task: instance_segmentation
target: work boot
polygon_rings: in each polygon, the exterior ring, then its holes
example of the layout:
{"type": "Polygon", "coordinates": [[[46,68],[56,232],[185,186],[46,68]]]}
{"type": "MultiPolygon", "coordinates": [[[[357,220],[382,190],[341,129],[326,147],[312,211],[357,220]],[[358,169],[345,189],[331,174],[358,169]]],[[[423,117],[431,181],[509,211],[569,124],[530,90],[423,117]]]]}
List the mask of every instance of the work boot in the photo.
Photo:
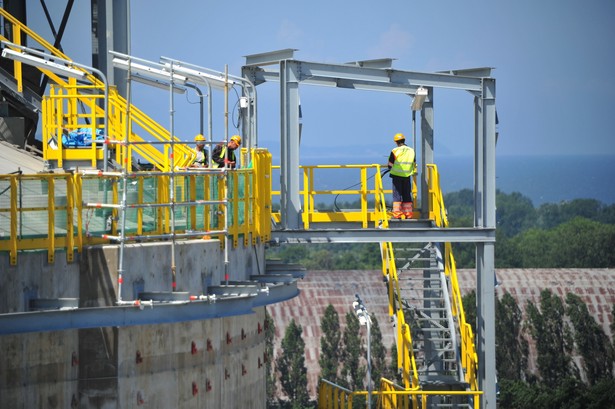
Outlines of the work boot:
{"type": "Polygon", "coordinates": [[[411,219],[413,215],[413,202],[403,202],[401,205],[401,210],[403,213],[406,219],[411,219]]]}
{"type": "Polygon", "coordinates": [[[402,202],[393,202],[392,217],[392,218],[396,219],[400,219],[402,218],[404,214],[401,209],[402,202]]]}

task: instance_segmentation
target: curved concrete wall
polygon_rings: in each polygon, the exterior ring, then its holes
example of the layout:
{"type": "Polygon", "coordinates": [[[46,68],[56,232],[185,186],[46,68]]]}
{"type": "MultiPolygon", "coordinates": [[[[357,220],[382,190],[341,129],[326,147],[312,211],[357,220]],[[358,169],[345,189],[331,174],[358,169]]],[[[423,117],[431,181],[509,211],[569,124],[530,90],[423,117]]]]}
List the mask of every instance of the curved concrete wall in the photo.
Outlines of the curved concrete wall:
{"type": "MultiPolygon", "coordinates": [[[[208,320],[125,327],[108,327],[0,336],[0,347],[4,352],[5,359],[0,360],[0,407],[21,408],[46,407],[131,408],[135,407],[160,408],[244,407],[265,408],[264,307],[258,307],[253,314],[208,320]]],[[[27,311],[29,298],[79,298],[80,307],[112,306],[116,302],[118,245],[89,247],[70,264],[65,262],[64,254],[56,254],[56,264],[48,265],[46,252],[20,253],[17,266],[9,266],[8,254],[0,254],[0,266],[3,273],[0,279],[0,313],[27,311]]],[[[176,243],[176,266],[177,290],[197,294],[207,293],[207,286],[220,284],[228,270],[229,280],[247,280],[250,275],[264,273],[264,249],[262,245],[229,250],[229,268],[225,268],[223,249],[218,240],[190,240],[176,243]]],[[[125,247],[122,299],[133,300],[138,291],[171,291],[171,242],[130,244],[125,247]]]]}

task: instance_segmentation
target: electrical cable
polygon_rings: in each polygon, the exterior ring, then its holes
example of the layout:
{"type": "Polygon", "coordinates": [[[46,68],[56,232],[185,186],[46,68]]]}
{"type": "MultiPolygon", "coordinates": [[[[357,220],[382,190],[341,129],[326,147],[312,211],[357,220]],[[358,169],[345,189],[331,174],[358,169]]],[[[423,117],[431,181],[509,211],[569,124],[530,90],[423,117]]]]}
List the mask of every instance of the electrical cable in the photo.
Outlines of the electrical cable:
{"type": "MultiPolygon", "coordinates": [[[[337,205],[337,198],[339,197],[340,193],[339,193],[335,196],[334,201],[334,211],[337,212],[341,212],[341,210],[337,205]]],[[[361,182],[359,182],[342,189],[343,190],[349,190],[354,187],[361,184],[361,182]]],[[[389,169],[384,169],[381,173],[381,177],[385,175],[385,174],[389,172],[389,169]]],[[[367,181],[375,177],[376,173],[375,171],[374,174],[367,178],[366,181],[367,181]]]]}
{"type": "Polygon", "coordinates": [[[237,99],[237,100],[232,109],[232,113],[231,118],[232,123],[235,128],[235,129],[239,131],[240,122],[242,114],[240,109],[237,110],[237,122],[235,123],[234,119],[234,115],[235,111],[239,105],[240,103],[240,96],[234,86],[233,88],[232,88],[236,95],[237,99]]]}

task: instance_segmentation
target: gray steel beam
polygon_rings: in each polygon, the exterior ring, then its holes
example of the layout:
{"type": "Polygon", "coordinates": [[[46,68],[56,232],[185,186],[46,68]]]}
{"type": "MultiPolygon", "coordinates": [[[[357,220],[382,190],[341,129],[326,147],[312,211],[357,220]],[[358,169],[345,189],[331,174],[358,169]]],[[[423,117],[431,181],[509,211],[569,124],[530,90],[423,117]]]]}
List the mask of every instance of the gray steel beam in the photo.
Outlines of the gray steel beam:
{"type": "Polygon", "coordinates": [[[324,229],[314,230],[278,230],[271,233],[272,241],[278,243],[371,243],[394,242],[404,243],[444,242],[486,242],[491,243],[495,242],[495,228],[407,228],[385,229],[369,228],[365,229],[329,230],[324,229]]]}
{"type": "Polygon", "coordinates": [[[421,200],[420,204],[420,208],[426,212],[429,207],[429,200],[428,175],[426,165],[434,163],[434,104],[433,89],[428,87],[428,98],[424,103],[420,114],[421,122],[420,126],[421,130],[421,142],[420,146],[421,150],[420,161],[421,172],[420,187],[420,196],[421,200]]]}
{"type": "Polygon", "coordinates": [[[120,95],[126,97],[126,72],[122,70],[113,67],[112,58],[109,58],[108,51],[112,50],[126,54],[130,54],[129,45],[129,7],[130,3],[123,0],[91,0],[92,26],[92,41],[93,45],[92,58],[92,66],[98,69],[104,73],[109,83],[115,85],[120,95]]]}
{"type": "Polygon", "coordinates": [[[294,51],[298,51],[295,49],[283,49],[280,50],[269,52],[254,54],[245,56],[247,66],[254,66],[276,64],[283,60],[294,59],[294,51]]]}
{"type": "Polygon", "coordinates": [[[301,208],[299,174],[300,163],[299,156],[300,137],[299,114],[299,83],[297,78],[299,74],[299,68],[297,63],[292,61],[280,61],[281,109],[281,170],[280,174],[282,218],[281,224],[284,229],[299,229],[301,208]]]}
{"type": "MultiPolygon", "coordinates": [[[[470,77],[440,73],[423,73],[390,69],[373,68],[356,66],[344,64],[327,64],[292,60],[295,63],[300,64],[300,71],[299,82],[321,81],[325,79],[354,81],[363,84],[369,84],[375,87],[380,85],[383,92],[392,86],[409,87],[423,86],[465,90],[473,92],[482,92],[482,78],[470,77]]],[[[279,77],[269,70],[254,70],[255,82],[274,81],[279,81],[279,77]]]]}
{"type": "MultiPolygon", "coordinates": [[[[475,98],[476,104],[476,125],[477,130],[475,166],[477,171],[475,185],[475,225],[480,228],[495,229],[496,223],[496,168],[495,153],[496,137],[495,80],[491,78],[483,78],[483,88],[480,98],[475,98]]],[[[495,248],[494,243],[477,243],[476,259],[477,271],[477,346],[480,365],[478,377],[480,388],[484,393],[481,403],[483,408],[496,408],[496,369],[495,346],[495,290],[494,286],[495,272],[495,248]]]]}

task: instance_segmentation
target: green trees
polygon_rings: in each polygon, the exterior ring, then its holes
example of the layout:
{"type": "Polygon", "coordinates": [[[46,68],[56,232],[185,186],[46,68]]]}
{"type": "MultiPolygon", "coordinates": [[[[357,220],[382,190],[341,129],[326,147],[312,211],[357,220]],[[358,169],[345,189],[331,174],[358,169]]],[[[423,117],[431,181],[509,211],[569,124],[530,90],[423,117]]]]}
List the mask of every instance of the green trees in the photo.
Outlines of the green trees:
{"type": "Polygon", "coordinates": [[[346,327],[343,333],[343,352],[342,356],[343,362],[340,384],[351,389],[363,389],[366,372],[365,367],[360,366],[360,358],[364,355],[365,351],[363,347],[359,331],[360,326],[359,321],[353,311],[346,314],[346,327]]]}
{"type": "Polygon", "coordinates": [[[578,353],[583,357],[583,366],[589,385],[593,385],[601,380],[611,376],[613,357],[613,352],[608,338],[601,327],[589,312],[586,304],[582,301],[580,297],[569,292],[566,297],[567,310],[566,311],[572,323],[574,330],[574,340],[578,353]]]}
{"type": "Polygon", "coordinates": [[[548,387],[553,388],[557,387],[562,379],[578,374],[578,370],[572,361],[570,356],[573,346],[573,340],[567,324],[564,320],[565,309],[562,301],[559,297],[555,296],[548,290],[542,290],[540,297],[540,311],[531,301],[527,304],[526,309],[528,316],[528,324],[531,334],[535,341],[538,354],[537,359],[537,366],[543,381],[548,387]]]}
{"type": "Polygon", "coordinates": [[[305,365],[305,343],[302,338],[302,328],[292,319],[285,331],[285,335],[282,341],[281,346],[282,351],[277,360],[277,368],[281,385],[284,392],[288,398],[288,402],[284,401],[280,402],[281,406],[296,409],[301,409],[306,407],[309,402],[309,398],[307,388],[307,369],[305,365]]]}
{"type": "Polygon", "coordinates": [[[496,300],[496,358],[497,372],[499,377],[511,380],[526,380],[526,374],[529,351],[528,341],[523,337],[522,312],[514,299],[509,293],[505,293],[502,297],[496,300]]]}
{"type": "MultiPolygon", "coordinates": [[[[386,349],[383,343],[382,333],[377,319],[375,315],[372,315],[371,334],[371,358],[372,362],[371,373],[372,384],[374,388],[378,388],[378,386],[382,377],[387,377],[389,370],[386,363],[386,349]]],[[[393,379],[389,377],[386,379],[393,379]]]]}
{"type": "MultiPolygon", "coordinates": [[[[517,192],[508,194],[498,191],[496,195],[496,240],[496,268],[562,268],[577,267],[582,268],[615,267],[615,252],[610,250],[615,247],[615,205],[605,205],[595,199],[578,199],[557,204],[543,204],[538,209],[534,208],[530,199],[517,192]]],[[[379,248],[376,244],[320,244],[284,246],[268,250],[271,256],[293,263],[300,263],[310,270],[379,269],[381,262],[379,248]]],[[[473,227],[474,192],[468,189],[463,190],[446,194],[444,199],[450,225],[454,227],[473,227]]],[[[458,268],[475,268],[475,245],[471,243],[453,243],[458,268]]]]}
{"type": "MultiPolygon", "coordinates": [[[[581,298],[569,292],[564,300],[547,289],[541,292],[539,304],[527,303],[525,317],[513,297],[505,292],[496,301],[496,363],[500,391],[498,407],[502,409],[518,409],[525,408],[546,409],[563,407],[576,408],[598,408],[615,407],[613,368],[614,360],[612,343],[601,327],[596,321],[581,298]],[[530,336],[534,340],[537,356],[538,374],[534,376],[527,372],[530,336]],[[580,363],[582,371],[574,364],[573,357],[580,363]]],[[[463,297],[464,308],[469,317],[475,309],[475,295],[472,291],[463,297]]],[[[615,305],[611,313],[615,314],[615,305]]]]}
{"type": "MultiPolygon", "coordinates": [[[[567,268],[571,267],[604,268],[615,266],[615,255],[612,250],[615,245],[615,225],[608,225],[582,218],[575,218],[550,230],[531,229],[511,239],[509,245],[515,248],[514,253],[518,259],[513,267],[529,268],[567,268]]],[[[501,255],[498,251],[498,244],[496,244],[496,258],[501,255]]]]}
{"type": "Polygon", "coordinates": [[[307,245],[301,244],[294,244],[286,246],[275,247],[268,250],[268,257],[281,259],[289,263],[299,263],[309,270],[329,270],[376,269],[380,268],[381,263],[379,246],[376,244],[314,244],[307,245]]]}
{"type": "MultiPolygon", "coordinates": [[[[593,199],[578,199],[558,204],[545,204],[535,209],[528,198],[517,192],[506,194],[498,191],[496,197],[497,212],[496,253],[496,268],[596,268],[615,267],[615,253],[611,250],[615,245],[615,205],[607,206],[593,199]]],[[[468,227],[473,225],[473,202],[470,189],[445,195],[445,201],[451,225],[458,227],[468,227]]],[[[454,249],[458,268],[475,268],[475,245],[456,243],[454,249]]]]}
{"type": "Polygon", "coordinates": [[[338,376],[341,352],[340,348],[341,334],[339,318],[338,314],[333,305],[329,304],[325,310],[321,323],[320,355],[319,362],[321,370],[321,378],[334,383],[338,383],[338,376]]]}

